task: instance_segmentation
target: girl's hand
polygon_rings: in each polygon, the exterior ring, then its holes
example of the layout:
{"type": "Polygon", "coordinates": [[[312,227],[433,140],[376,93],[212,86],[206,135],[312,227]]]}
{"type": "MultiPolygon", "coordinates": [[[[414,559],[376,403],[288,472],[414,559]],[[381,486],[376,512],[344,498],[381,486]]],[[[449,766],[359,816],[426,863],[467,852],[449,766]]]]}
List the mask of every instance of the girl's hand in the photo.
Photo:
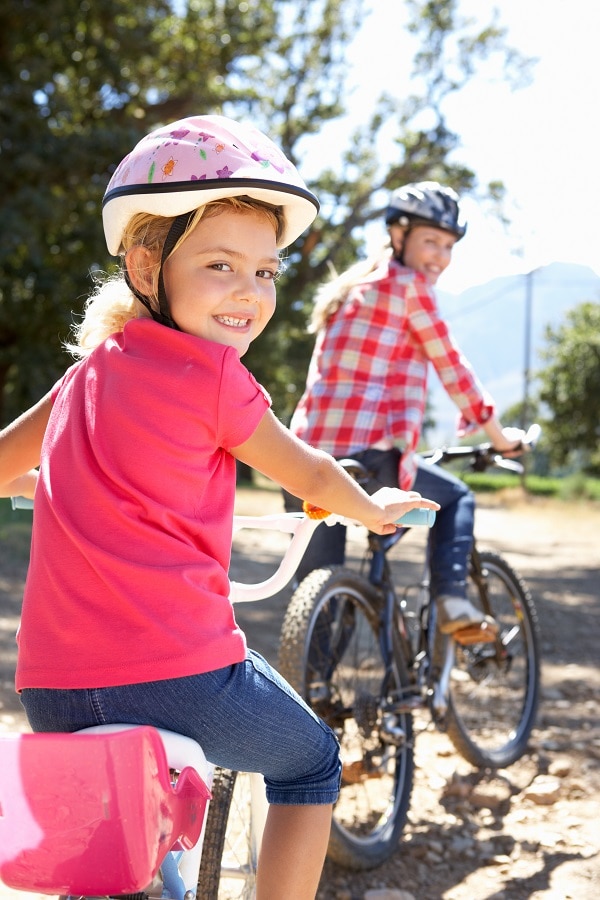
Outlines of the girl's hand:
{"type": "Polygon", "coordinates": [[[434,510],[439,510],[440,506],[437,502],[423,498],[417,491],[403,491],[399,489],[384,486],[370,497],[371,501],[377,507],[374,511],[374,518],[367,520],[363,518],[363,523],[369,530],[382,535],[391,534],[399,527],[396,523],[404,514],[415,508],[422,508],[434,510]]]}

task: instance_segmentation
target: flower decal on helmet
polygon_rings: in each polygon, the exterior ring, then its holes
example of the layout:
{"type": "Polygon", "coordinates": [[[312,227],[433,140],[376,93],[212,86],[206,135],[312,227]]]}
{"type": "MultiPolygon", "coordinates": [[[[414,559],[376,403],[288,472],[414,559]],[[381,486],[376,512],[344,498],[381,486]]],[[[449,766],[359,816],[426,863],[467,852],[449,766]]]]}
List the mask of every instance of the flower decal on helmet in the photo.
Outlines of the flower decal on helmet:
{"type": "Polygon", "coordinates": [[[157,129],[144,137],[122,161],[113,174],[104,197],[103,216],[107,244],[111,253],[118,253],[122,245],[123,232],[132,216],[142,212],[164,216],[176,216],[218,199],[235,196],[247,196],[282,207],[285,224],[282,246],[287,246],[307,228],[318,212],[318,202],[306,186],[295,167],[269,138],[253,126],[236,122],[226,117],[209,115],[187,118],[157,129]]]}

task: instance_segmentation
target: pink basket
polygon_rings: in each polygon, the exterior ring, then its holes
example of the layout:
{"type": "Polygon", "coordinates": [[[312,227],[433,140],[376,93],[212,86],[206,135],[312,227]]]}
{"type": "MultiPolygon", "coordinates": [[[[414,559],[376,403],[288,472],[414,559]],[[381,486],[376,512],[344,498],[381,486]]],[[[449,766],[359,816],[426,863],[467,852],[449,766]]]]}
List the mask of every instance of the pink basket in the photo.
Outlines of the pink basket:
{"type": "Polygon", "coordinates": [[[117,732],[96,734],[0,734],[0,879],[10,888],[56,894],[97,895],[138,892],[151,883],[167,851],[174,847],[189,849],[198,841],[210,792],[194,768],[184,768],[173,788],[161,736],[151,727],[140,727],[117,732]]]}

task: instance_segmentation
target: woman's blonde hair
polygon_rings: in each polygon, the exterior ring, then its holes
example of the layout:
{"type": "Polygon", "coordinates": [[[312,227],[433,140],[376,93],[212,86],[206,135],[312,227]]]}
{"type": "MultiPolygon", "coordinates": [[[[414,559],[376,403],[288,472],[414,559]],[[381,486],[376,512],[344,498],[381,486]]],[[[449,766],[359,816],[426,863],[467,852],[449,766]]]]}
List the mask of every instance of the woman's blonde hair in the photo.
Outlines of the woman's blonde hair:
{"type": "MultiPolygon", "coordinates": [[[[66,349],[76,358],[83,358],[111,335],[122,331],[127,322],[134,318],[150,317],[151,313],[133,293],[127,284],[122,270],[113,276],[96,277],[96,288],[86,302],[82,320],[73,326],[74,342],[65,344],[66,349]]],[[[150,269],[152,289],[148,299],[154,308],[158,309],[158,281],[162,249],[174,220],[172,217],[162,217],[141,212],[131,219],[123,236],[123,257],[132,247],[143,246],[151,253],[150,269]]],[[[188,226],[173,248],[173,252],[187,239],[202,218],[213,217],[227,210],[245,213],[260,213],[273,225],[276,241],[280,240],[285,225],[282,208],[247,197],[232,197],[214,201],[197,209],[188,226]]],[[[149,273],[139,270],[139,274],[144,275],[149,273]]]]}
{"type": "Polygon", "coordinates": [[[355,286],[363,281],[392,256],[391,245],[387,242],[377,254],[357,263],[341,274],[334,273],[332,280],[321,285],[316,291],[314,306],[308,328],[309,333],[316,333],[325,328],[329,320],[343,304],[351,291],[355,286]]]}

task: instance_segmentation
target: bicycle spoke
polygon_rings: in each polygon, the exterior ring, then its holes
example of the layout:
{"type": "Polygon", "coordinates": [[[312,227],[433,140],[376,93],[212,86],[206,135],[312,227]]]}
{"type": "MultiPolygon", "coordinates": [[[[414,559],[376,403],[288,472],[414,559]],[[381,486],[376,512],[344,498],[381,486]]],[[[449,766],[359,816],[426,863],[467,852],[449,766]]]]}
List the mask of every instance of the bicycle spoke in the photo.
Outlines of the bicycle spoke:
{"type": "Polygon", "coordinates": [[[280,667],[284,675],[307,699],[315,711],[335,731],[340,743],[343,770],[339,800],[335,804],[329,856],[340,864],[357,869],[377,865],[392,853],[399,839],[405,819],[412,783],[412,724],[410,712],[394,712],[405,687],[405,677],[394,664],[390,682],[380,640],[379,618],[371,603],[373,591],[368,582],[351,572],[341,569],[323,569],[310,573],[292,598],[282,632],[280,667]]]}
{"type": "MultiPolygon", "coordinates": [[[[507,766],[524,753],[535,720],[539,687],[539,657],[536,613],[525,585],[501,557],[485,553],[482,557],[487,595],[492,613],[500,628],[500,644],[482,644],[456,648],[456,663],[452,674],[448,732],[456,747],[469,761],[478,766],[507,766]]],[[[481,606],[480,590],[475,579],[471,585],[473,602],[481,606]]]]}
{"type": "Polygon", "coordinates": [[[213,799],[210,805],[197,894],[198,900],[250,900],[254,897],[257,854],[252,817],[250,774],[217,769],[213,786],[213,799]]]}

